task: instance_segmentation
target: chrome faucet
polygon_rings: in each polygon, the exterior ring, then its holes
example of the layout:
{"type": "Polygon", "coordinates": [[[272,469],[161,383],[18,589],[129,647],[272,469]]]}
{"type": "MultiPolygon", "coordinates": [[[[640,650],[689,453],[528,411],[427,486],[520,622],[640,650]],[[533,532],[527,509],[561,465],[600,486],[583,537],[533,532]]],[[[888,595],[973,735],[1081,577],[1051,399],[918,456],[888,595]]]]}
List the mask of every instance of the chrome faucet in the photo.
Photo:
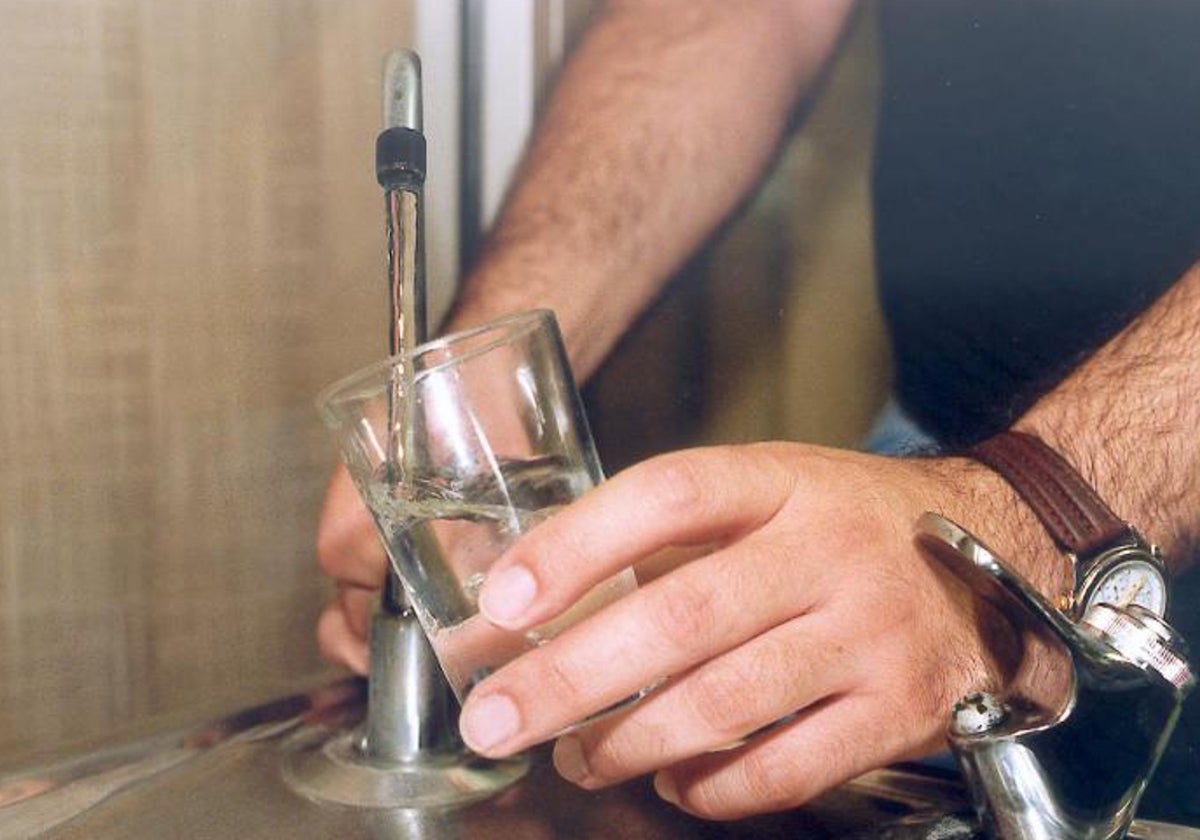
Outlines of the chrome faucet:
{"type": "MultiPolygon", "coordinates": [[[[328,738],[309,737],[292,742],[283,775],[293,787],[311,799],[367,808],[419,808],[458,805],[492,795],[524,776],[530,764],[526,756],[490,761],[470,753],[458,737],[458,706],[393,566],[389,563],[380,604],[370,624],[370,668],[366,721],[358,732],[330,732],[328,738]]],[[[376,176],[385,196],[387,215],[387,277],[389,289],[389,354],[409,352],[427,338],[425,295],[423,193],[426,170],[426,142],[422,130],[421,67],[416,53],[401,49],[387,55],[383,89],[383,129],[376,142],[376,176]]],[[[396,433],[417,434],[402,418],[390,418],[396,433]]],[[[408,445],[397,439],[405,459],[411,456],[408,445]]]]}
{"type": "Polygon", "coordinates": [[[949,740],[968,783],[980,821],[991,836],[1005,840],[1107,840],[1124,837],[1132,822],[1136,806],[1174,728],[1184,698],[1196,682],[1185,659],[1183,640],[1164,620],[1138,605],[1096,605],[1076,625],[1054,607],[974,536],[938,514],[926,513],[917,522],[918,539],[948,567],[1023,630],[1064,649],[1071,664],[1072,681],[1066,705],[1056,711],[1032,707],[1017,700],[980,693],[964,698],[953,708],[949,740]]]}
{"type": "MultiPolygon", "coordinates": [[[[423,192],[426,170],[426,144],[423,129],[420,61],[415,53],[400,49],[388,54],[383,75],[383,130],[376,141],[376,175],[385,195],[387,226],[387,277],[389,289],[388,351],[392,356],[413,348],[427,338],[423,244],[423,192]]],[[[379,610],[373,615],[370,630],[370,677],[367,720],[361,745],[364,754],[379,762],[415,761],[422,751],[459,751],[456,705],[413,611],[408,605],[399,579],[389,563],[379,610]]]]}

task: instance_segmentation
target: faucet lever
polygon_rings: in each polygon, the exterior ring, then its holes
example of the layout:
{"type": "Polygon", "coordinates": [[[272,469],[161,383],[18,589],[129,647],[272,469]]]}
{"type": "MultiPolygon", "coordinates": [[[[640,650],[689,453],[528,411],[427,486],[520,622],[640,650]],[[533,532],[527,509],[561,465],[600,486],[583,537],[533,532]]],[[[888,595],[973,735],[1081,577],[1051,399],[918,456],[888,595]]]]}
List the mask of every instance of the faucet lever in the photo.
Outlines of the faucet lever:
{"type": "Polygon", "coordinates": [[[1136,806],[1173,730],[1183,700],[1196,682],[1186,662],[1182,637],[1164,621],[1138,605],[1093,607],[1077,626],[967,530],[935,513],[927,512],[917,521],[917,537],[939,560],[1022,629],[1065,648],[1071,667],[1071,684],[1066,705],[1054,712],[983,693],[970,695],[955,705],[951,718],[949,741],[968,782],[980,821],[991,836],[1003,840],[1114,840],[1125,836],[1134,817],[1136,806]]]}

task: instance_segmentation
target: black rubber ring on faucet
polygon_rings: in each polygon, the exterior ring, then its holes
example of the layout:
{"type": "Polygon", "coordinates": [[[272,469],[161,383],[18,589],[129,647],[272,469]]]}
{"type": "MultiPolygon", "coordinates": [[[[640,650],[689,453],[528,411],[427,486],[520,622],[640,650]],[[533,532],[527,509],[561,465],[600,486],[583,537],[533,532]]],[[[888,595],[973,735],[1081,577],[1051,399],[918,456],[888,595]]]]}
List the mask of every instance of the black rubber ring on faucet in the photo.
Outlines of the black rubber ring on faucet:
{"type": "Polygon", "coordinates": [[[423,184],[426,174],[426,140],[422,133],[413,129],[402,127],[393,127],[385,130],[378,137],[376,143],[376,173],[379,184],[385,189],[423,184]]]}

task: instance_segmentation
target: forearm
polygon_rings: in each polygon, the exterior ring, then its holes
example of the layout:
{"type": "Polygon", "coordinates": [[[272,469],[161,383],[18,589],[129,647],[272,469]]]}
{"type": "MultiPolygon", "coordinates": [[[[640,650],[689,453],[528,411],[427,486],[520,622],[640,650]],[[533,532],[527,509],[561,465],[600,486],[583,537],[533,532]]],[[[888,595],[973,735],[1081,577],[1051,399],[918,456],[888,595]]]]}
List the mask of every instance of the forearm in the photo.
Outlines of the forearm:
{"type": "Polygon", "coordinates": [[[1165,295],[1043,399],[1016,424],[1016,428],[1035,432],[1069,458],[1094,485],[1112,507],[1165,549],[1169,564],[1176,573],[1194,560],[1200,514],[1200,266],[1199,262],[1165,295]]]}
{"type": "Polygon", "coordinates": [[[806,92],[835,45],[852,0],[744,0],[642,0],[638,2],[613,2],[601,13],[566,67],[478,266],[467,281],[450,325],[461,326],[519,308],[548,306],[557,312],[577,373],[586,377],[663,283],[752,187],[771,159],[798,95],[806,92]]]}

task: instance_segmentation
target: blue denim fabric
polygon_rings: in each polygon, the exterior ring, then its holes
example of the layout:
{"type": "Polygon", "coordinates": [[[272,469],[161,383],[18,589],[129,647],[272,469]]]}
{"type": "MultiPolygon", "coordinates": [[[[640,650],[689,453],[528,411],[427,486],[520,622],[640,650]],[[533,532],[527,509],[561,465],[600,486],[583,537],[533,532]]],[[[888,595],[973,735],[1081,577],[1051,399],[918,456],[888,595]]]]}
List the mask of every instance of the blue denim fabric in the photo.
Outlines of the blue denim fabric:
{"type": "Polygon", "coordinates": [[[894,399],[889,399],[880,412],[865,439],[862,447],[865,451],[888,455],[903,455],[926,454],[938,451],[938,442],[917,424],[894,399]]]}

